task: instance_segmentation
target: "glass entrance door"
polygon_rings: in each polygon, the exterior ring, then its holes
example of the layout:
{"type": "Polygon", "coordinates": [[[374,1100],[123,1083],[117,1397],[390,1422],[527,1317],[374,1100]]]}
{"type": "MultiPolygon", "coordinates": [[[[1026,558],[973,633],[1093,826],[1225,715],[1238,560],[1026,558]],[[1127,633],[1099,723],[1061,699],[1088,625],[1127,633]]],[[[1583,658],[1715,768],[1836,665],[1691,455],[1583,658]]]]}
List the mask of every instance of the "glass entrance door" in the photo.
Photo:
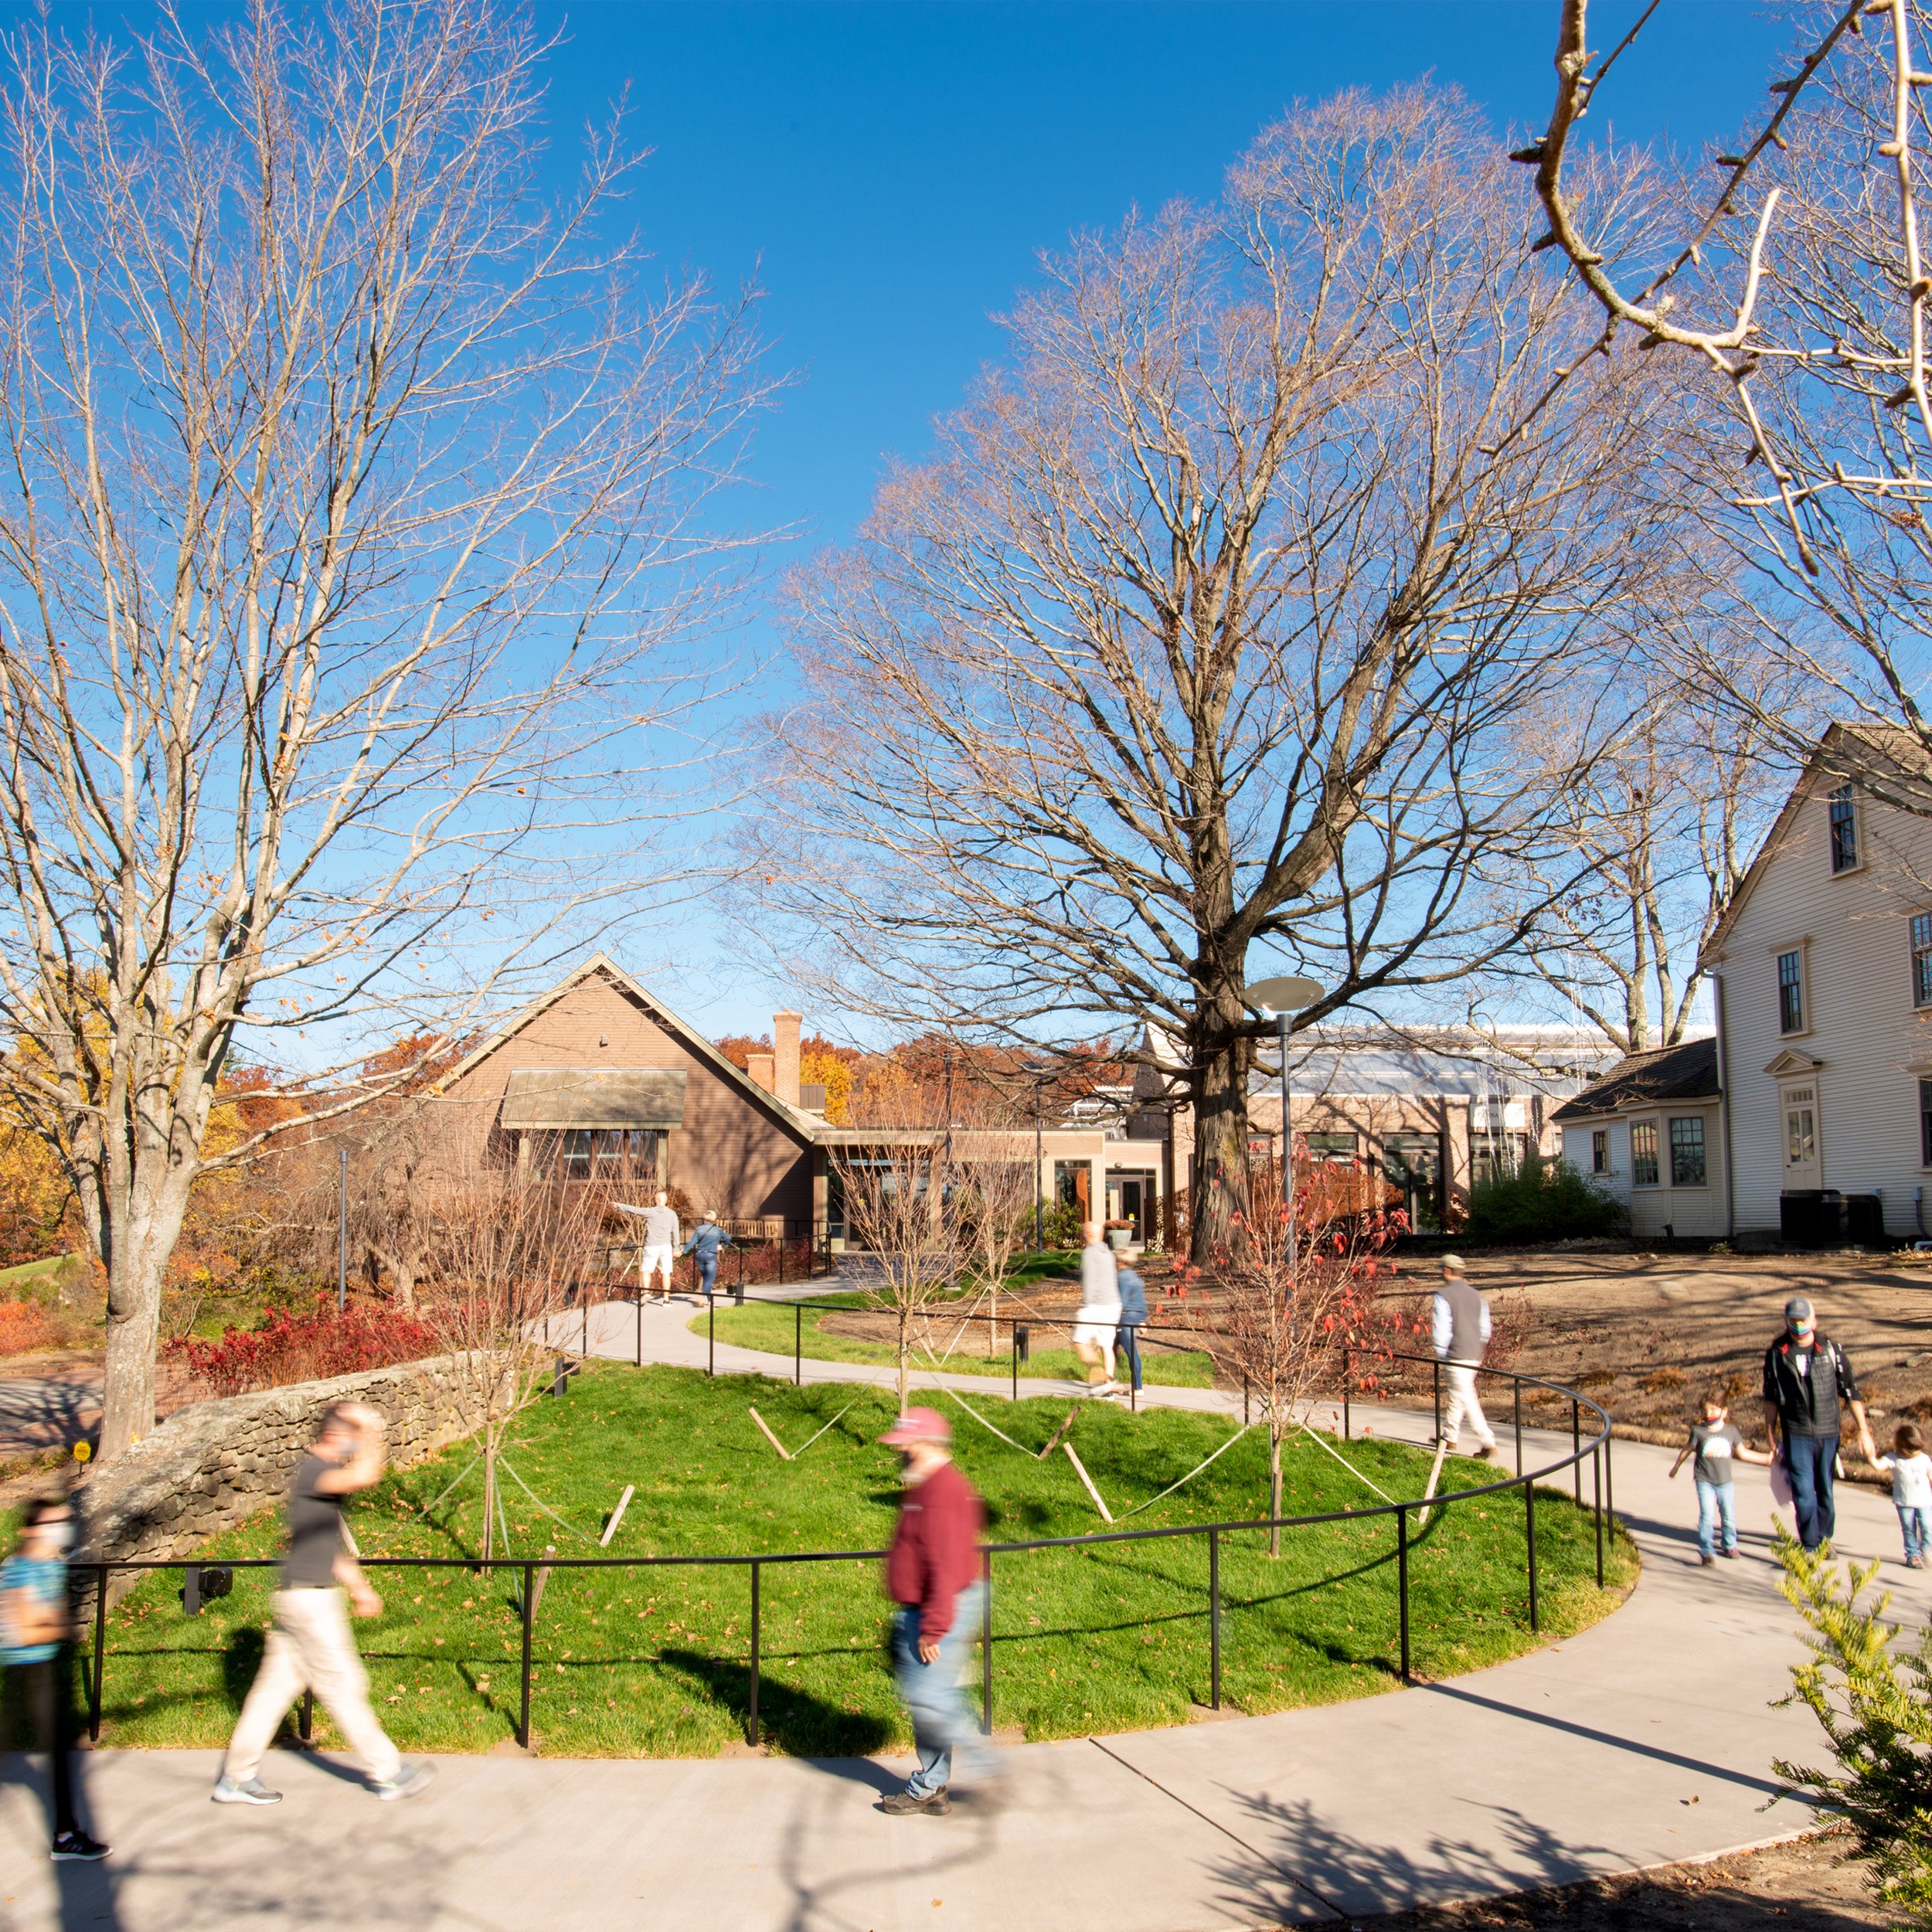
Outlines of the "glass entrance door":
{"type": "Polygon", "coordinates": [[[1419,1132],[1396,1132],[1383,1135],[1382,1144],[1385,1176],[1391,1184],[1403,1190],[1404,1209],[1411,1231],[1439,1232],[1441,1226],[1441,1155],[1440,1136],[1419,1132]]]}
{"type": "Polygon", "coordinates": [[[1108,1220],[1130,1223],[1131,1240],[1137,1245],[1145,1245],[1150,1240],[1158,1199],[1155,1177],[1151,1171],[1116,1172],[1108,1175],[1107,1186],[1108,1220]]]}

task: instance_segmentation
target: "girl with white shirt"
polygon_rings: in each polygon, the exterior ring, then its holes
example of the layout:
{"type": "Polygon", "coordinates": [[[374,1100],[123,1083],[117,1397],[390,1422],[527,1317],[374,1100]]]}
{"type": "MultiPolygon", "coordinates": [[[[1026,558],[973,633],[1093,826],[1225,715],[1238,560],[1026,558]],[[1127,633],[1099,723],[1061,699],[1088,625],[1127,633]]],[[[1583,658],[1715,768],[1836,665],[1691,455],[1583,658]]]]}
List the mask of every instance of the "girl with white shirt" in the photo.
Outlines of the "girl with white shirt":
{"type": "Polygon", "coordinates": [[[1890,1473],[1893,1482],[1893,1497],[1904,1538],[1906,1566],[1917,1568],[1926,1566],[1928,1537],[1932,1536],[1932,1458],[1926,1454],[1921,1431],[1911,1423],[1901,1423],[1895,1431],[1893,1454],[1873,1458],[1872,1467],[1890,1473]]]}

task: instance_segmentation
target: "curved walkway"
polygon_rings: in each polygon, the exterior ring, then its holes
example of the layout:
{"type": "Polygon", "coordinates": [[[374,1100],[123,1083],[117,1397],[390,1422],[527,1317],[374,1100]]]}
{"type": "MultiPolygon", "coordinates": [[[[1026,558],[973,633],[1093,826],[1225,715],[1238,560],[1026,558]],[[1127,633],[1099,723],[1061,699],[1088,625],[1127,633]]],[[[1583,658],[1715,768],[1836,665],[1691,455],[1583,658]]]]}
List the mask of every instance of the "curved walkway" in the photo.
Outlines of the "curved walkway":
{"type": "MultiPolygon", "coordinates": [[[[862,1760],[565,1760],[451,1757],[423,1799],[381,1808],[323,1759],[276,1760],[287,1802],[266,1811],[216,1811],[207,1802],[213,1753],[102,1753],[90,1783],[115,1859],[99,1869],[38,1864],[39,1817],[19,1785],[0,1789],[0,1932],[89,1925],[148,1929],[294,1920],[327,1928],[744,1928],[746,1932],[891,1932],[956,1926],[995,1932],[1191,1932],[1286,1923],[1342,1924],[1357,1915],[1716,1854],[1803,1829],[1809,1812],[1777,1794],[1771,1759],[1818,1755],[1809,1715],[1774,1707],[1801,1649],[1768,1553],[1770,1501],[1761,1471],[1740,1472],[1747,1558],[1706,1571],[1697,1564],[1689,1476],[1666,1481],[1671,1451],[1625,1443],[1615,1450],[1617,1503],[1644,1556],[1644,1577],[1628,1606],[1582,1635],[1469,1677],[1328,1707],[1012,1750],[1006,1808],[890,1820],[871,1808],[905,1767],[862,1760]]],[[[1849,1555],[1897,1555],[1896,1519],[1877,1492],[1841,1489],[1840,1546],[1849,1555]]],[[[644,1311],[646,1359],[703,1366],[689,1303],[644,1311]]],[[[629,1359],[638,1336],[631,1311],[612,1307],[593,1318],[594,1351],[629,1359]]],[[[1886,1565],[1899,1610],[1917,1621],[1932,1607],[1932,1575],[1886,1565]]],[[[719,1346],[718,1367],[791,1376],[791,1361],[719,1346]]],[[[891,1371],[807,1360],[808,1380],[891,1381],[891,1371]]],[[[1420,1417],[1364,1411],[1378,1432],[1422,1439],[1420,1417]]],[[[1151,1400],[1198,1407],[1226,1403],[1209,1391],[1162,1389],[1151,1400]]],[[[1556,1437],[1526,1434],[1541,1460],[1560,1452],[1556,1437]]]]}

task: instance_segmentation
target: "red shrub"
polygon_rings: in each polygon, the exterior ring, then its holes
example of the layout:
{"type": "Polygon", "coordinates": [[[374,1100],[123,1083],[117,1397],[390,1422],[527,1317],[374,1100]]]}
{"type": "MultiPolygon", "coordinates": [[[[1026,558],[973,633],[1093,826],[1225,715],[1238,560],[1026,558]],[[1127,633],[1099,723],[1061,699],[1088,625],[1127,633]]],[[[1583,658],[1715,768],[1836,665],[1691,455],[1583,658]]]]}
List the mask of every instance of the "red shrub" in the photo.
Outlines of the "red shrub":
{"type": "Polygon", "coordinates": [[[182,1338],[168,1344],[163,1353],[222,1396],[327,1378],[423,1358],[438,1352],[437,1338],[427,1325],[403,1311],[354,1304],[338,1318],[325,1298],[308,1316],[281,1312],[252,1332],[230,1326],[217,1340],[182,1338]]]}
{"type": "Polygon", "coordinates": [[[36,1302],[25,1301],[0,1301],[0,1357],[19,1355],[55,1346],[60,1338],[44,1308],[36,1302]]]}

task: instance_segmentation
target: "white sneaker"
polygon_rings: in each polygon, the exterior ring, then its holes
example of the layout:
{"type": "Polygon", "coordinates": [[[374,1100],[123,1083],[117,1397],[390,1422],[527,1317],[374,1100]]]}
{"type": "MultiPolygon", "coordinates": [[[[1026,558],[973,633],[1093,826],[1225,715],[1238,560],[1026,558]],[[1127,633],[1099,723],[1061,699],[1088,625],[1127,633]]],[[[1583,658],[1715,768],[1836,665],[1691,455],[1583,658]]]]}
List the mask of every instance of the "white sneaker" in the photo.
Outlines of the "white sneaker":
{"type": "Polygon", "coordinates": [[[427,1764],[405,1763],[400,1765],[394,1777],[386,1781],[372,1781],[369,1787],[379,1801],[395,1801],[420,1794],[434,1779],[434,1768],[427,1764]]]}
{"type": "Polygon", "coordinates": [[[210,1796],[215,1803],[266,1805],[280,1802],[283,1794],[267,1787],[257,1775],[241,1781],[234,1780],[225,1774],[220,1776],[210,1796]]]}

